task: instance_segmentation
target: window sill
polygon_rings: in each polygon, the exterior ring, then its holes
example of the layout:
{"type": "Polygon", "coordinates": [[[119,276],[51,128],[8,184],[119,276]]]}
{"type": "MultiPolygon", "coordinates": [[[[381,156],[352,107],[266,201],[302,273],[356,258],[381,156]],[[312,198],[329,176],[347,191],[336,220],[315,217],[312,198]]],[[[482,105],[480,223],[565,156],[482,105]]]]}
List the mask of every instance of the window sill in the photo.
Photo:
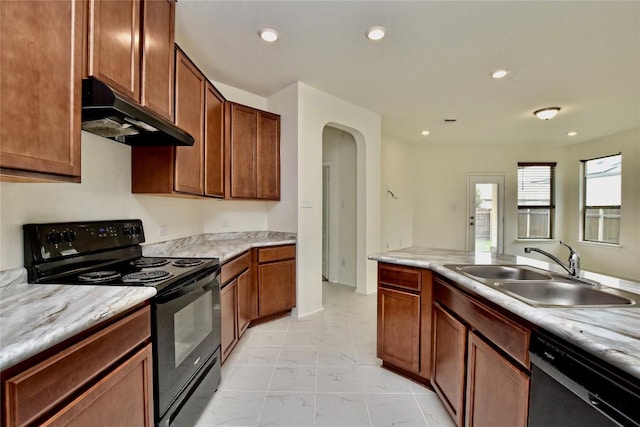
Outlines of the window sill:
{"type": "Polygon", "coordinates": [[[555,243],[559,242],[558,241],[557,239],[550,238],[552,239],[539,238],[525,239],[520,238],[515,240],[516,243],[539,242],[554,243],[555,243]]]}
{"type": "Polygon", "coordinates": [[[602,242],[597,242],[580,240],[579,243],[585,245],[598,247],[614,249],[622,249],[623,247],[619,244],[606,243],[602,242]]]}

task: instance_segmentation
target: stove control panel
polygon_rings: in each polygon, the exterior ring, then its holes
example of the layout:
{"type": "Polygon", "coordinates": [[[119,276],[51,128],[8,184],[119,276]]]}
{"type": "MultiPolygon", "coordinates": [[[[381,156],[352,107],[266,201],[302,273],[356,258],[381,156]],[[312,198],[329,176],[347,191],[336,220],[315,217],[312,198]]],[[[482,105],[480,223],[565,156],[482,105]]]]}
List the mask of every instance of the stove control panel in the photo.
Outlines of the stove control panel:
{"type": "Polygon", "coordinates": [[[97,251],[126,247],[139,244],[145,241],[143,226],[141,220],[115,220],[111,221],[100,221],[65,223],[37,224],[30,224],[24,225],[25,260],[30,259],[34,261],[80,255],[97,251]]]}

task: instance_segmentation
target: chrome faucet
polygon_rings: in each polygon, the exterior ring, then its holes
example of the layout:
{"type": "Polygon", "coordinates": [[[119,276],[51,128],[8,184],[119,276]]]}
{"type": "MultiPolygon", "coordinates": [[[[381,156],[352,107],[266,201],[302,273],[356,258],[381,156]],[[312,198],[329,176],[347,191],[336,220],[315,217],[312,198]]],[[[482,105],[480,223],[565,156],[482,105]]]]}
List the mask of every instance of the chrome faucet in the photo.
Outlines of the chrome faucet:
{"type": "Polygon", "coordinates": [[[568,248],[570,252],[568,260],[568,265],[565,265],[563,262],[553,255],[545,251],[538,248],[532,247],[525,247],[524,249],[525,253],[538,252],[548,257],[554,261],[567,271],[570,275],[574,277],[579,278],[580,274],[580,259],[579,254],[568,245],[562,241],[560,241],[560,244],[568,248]]]}

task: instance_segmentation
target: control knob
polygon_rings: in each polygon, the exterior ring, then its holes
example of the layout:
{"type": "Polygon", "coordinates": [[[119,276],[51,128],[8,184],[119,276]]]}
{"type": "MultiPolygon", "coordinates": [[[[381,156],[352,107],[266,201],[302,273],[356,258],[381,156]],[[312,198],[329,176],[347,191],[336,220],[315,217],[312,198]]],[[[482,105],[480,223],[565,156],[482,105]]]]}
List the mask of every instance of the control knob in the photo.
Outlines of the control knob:
{"type": "Polygon", "coordinates": [[[62,233],[62,237],[64,241],[70,243],[76,240],[77,234],[75,231],[69,230],[67,230],[62,233]]]}
{"type": "Polygon", "coordinates": [[[46,238],[48,243],[53,245],[57,245],[63,241],[63,235],[61,232],[53,231],[52,231],[47,234],[46,238]]]}

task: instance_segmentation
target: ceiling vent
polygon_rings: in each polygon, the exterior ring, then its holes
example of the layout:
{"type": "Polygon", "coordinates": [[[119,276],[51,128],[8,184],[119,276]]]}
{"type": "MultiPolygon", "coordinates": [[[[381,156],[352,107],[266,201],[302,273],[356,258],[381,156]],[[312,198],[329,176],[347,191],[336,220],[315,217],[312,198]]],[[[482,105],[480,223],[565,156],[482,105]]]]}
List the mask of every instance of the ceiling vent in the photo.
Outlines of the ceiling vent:
{"type": "Polygon", "coordinates": [[[443,123],[446,124],[453,124],[457,123],[458,120],[454,118],[445,118],[447,119],[443,119],[443,123]]]}

